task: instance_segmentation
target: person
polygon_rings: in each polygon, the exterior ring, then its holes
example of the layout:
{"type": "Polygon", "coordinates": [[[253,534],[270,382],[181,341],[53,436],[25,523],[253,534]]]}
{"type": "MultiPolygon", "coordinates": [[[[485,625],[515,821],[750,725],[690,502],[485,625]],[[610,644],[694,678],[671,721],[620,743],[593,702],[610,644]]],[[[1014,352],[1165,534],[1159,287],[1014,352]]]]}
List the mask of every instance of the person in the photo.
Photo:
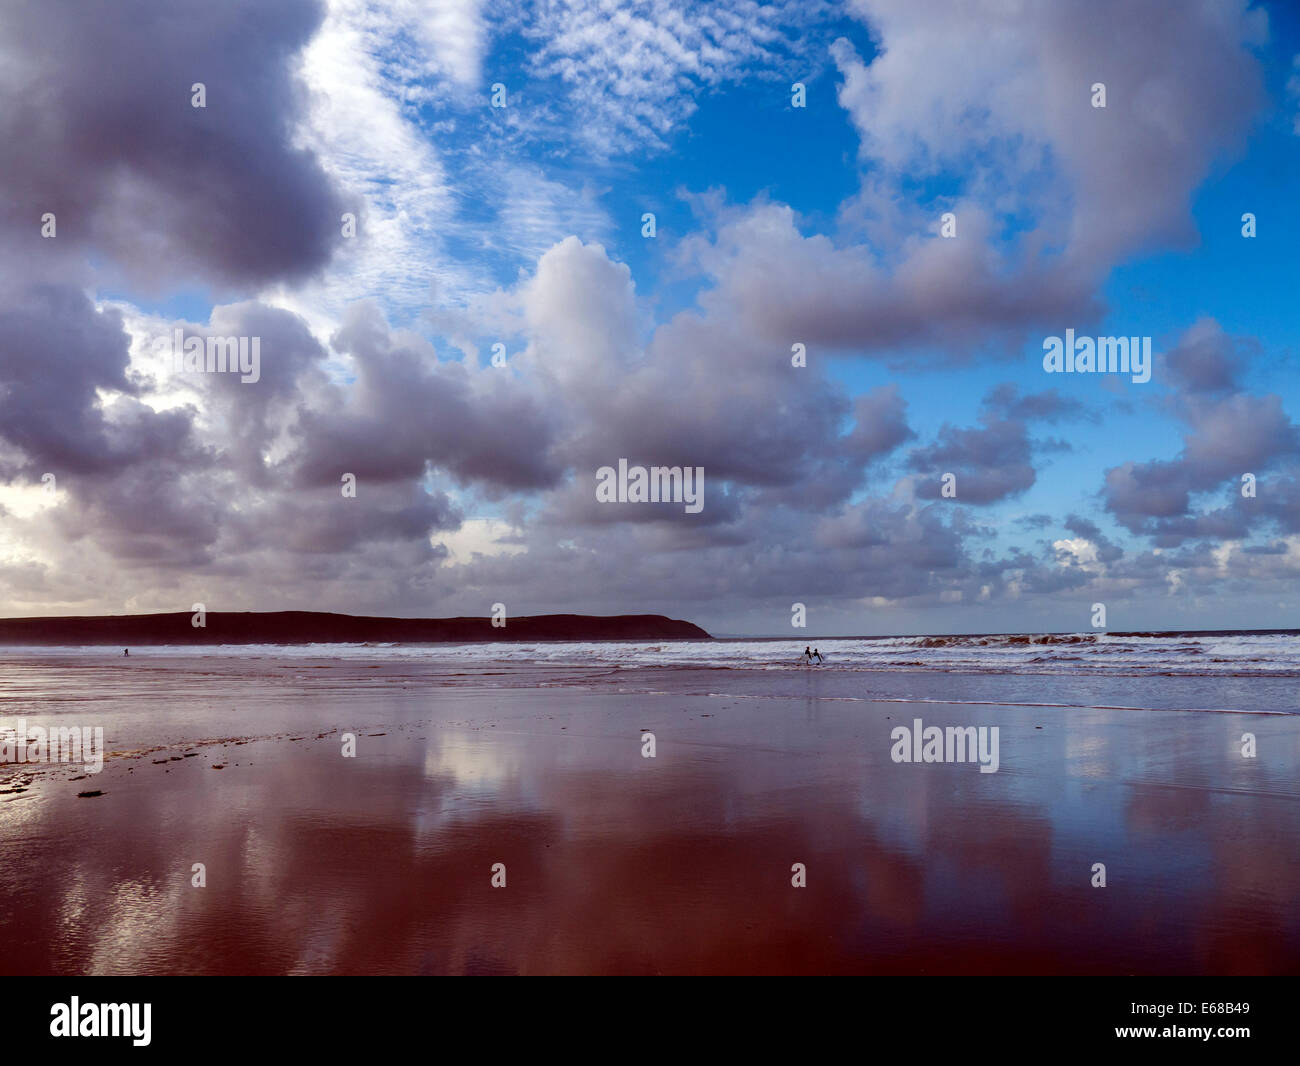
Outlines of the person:
{"type": "Polygon", "coordinates": [[[812,660],[812,654],[809,646],[806,646],[802,657],[806,664],[810,664],[812,660]]]}
{"type": "Polygon", "coordinates": [[[814,649],[812,655],[818,660],[819,664],[824,661],[818,649],[814,649]]]}
{"type": "Polygon", "coordinates": [[[124,656],[129,656],[129,649],[124,649],[124,656]]]}

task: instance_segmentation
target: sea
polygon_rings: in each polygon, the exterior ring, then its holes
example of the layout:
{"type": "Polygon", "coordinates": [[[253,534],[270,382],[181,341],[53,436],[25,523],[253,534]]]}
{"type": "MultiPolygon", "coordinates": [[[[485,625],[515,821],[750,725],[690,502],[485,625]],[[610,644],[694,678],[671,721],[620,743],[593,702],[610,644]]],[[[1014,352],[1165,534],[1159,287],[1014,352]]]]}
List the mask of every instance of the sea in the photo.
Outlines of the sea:
{"type": "MultiPolygon", "coordinates": [[[[494,688],[567,687],[746,698],[806,697],[842,700],[965,703],[1023,706],[1300,714],[1300,629],[1109,633],[1105,632],[778,638],[733,637],[707,640],[576,642],[489,642],[422,644],[182,645],[131,648],[131,658],[142,664],[177,659],[239,664],[244,677],[257,677],[260,664],[271,678],[297,674],[297,664],[317,670],[328,664],[341,682],[379,667],[386,685],[417,680],[455,687],[489,682],[494,688]],[[802,653],[811,645],[823,658],[808,664],[802,653]]],[[[15,693],[26,665],[38,672],[42,661],[79,661],[93,673],[98,666],[118,665],[123,649],[108,646],[64,647],[0,647],[0,659],[9,663],[8,686],[0,678],[0,705],[15,693]]]]}

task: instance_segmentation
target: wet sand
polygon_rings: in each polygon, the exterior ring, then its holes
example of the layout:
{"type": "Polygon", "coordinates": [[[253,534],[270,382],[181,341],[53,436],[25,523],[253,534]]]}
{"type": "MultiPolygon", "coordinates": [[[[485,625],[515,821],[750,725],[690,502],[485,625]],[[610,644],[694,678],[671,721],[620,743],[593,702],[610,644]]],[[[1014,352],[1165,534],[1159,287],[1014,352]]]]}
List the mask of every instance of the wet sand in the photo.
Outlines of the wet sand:
{"type": "Polygon", "coordinates": [[[787,683],[742,672],[642,671],[613,678],[579,671],[505,666],[448,671],[385,663],[183,659],[133,662],[130,670],[102,659],[5,659],[3,723],[103,725],[111,756],[98,776],[68,766],[0,766],[0,817],[0,971],[7,974],[492,973],[1059,973],[1256,974],[1300,972],[1300,717],[866,700],[842,695],[855,681],[803,678],[787,683]],[[890,729],[919,717],[926,725],[999,726],[1000,770],[983,775],[976,764],[894,764],[890,729]],[[1241,733],[1255,733],[1259,757],[1241,758],[1241,733]],[[357,735],[357,758],[342,758],[342,733],[357,735]],[[806,864],[807,888],[791,886],[793,863],[806,864]],[[656,758],[641,757],[645,730],[656,734],[656,758]],[[206,888],[191,886],[193,863],[206,865],[206,888]],[[1106,863],[1107,888],[1091,886],[1096,862],[1106,863]],[[506,887],[492,887],[493,864],[506,864],[506,887]]]}

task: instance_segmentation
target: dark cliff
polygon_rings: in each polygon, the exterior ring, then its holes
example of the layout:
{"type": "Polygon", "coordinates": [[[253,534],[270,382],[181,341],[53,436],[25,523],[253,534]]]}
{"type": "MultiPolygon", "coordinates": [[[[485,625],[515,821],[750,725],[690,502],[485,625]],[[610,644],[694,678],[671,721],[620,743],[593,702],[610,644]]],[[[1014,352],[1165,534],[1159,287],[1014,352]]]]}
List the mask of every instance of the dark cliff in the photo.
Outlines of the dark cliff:
{"type": "Polygon", "coordinates": [[[489,618],[413,619],[353,616],[333,613],[291,611],[264,613],[207,612],[205,627],[193,627],[189,612],[145,615],[0,619],[0,645],[130,645],[193,644],[414,643],[507,641],[511,642],[710,639],[710,635],[694,624],[657,615],[588,616],[584,615],[549,615],[508,618],[506,626],[494,629],[489,618]]]}

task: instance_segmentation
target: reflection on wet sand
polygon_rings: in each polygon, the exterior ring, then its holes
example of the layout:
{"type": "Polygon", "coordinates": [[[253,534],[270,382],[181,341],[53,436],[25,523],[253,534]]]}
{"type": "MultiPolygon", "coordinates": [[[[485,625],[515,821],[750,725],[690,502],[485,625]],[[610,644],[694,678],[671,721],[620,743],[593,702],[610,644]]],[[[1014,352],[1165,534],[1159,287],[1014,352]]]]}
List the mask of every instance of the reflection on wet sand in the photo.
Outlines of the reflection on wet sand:
{"type": "MultiPolygon", "coordinates": [[[[343,683],[306,690],[286,685],[181,708],[163,731],[174,745],[199,748],[203,757],[155,763],[148,755],[112,760],[94,783],[103,796],[79,800],[71,772],[47,771],[23,794],[0,797],[0,969],[7,973],[1274,973],[1300,970],[1297,763],[1297,721],[1262,717],[1248,723],[1272,758],[1245,770],[1229,740],[1242,730],[1226,716],[925,705],[925,722],[1000,726],[1003,764],[997,774],[980,774],[976,765],[897,765],[890,760],[889,728],[913,717],[908,706],[818,699],[816,692],[759,700],[559,688],[469,689],[410,684],[356,693],[343,683]],[[657,734],[657,757],[641,758],[642,731],[657,734]],[[341,758],[340,734],[357,735],[357,758],[341,758]],[[1106,863],[1108,887],[1092,888],[1091,866],[1106,863]],[[792,888],[792,864],[806,864],[807,888],[792,888]],[[492,864],[505,863],[507,887],[491,887],[492,864]],[[206,888],[191,887],[193,863],[205,864],[206,888]]],[[[135,692],[95,704],[108,732],[142,748],[135,692]]]]}

